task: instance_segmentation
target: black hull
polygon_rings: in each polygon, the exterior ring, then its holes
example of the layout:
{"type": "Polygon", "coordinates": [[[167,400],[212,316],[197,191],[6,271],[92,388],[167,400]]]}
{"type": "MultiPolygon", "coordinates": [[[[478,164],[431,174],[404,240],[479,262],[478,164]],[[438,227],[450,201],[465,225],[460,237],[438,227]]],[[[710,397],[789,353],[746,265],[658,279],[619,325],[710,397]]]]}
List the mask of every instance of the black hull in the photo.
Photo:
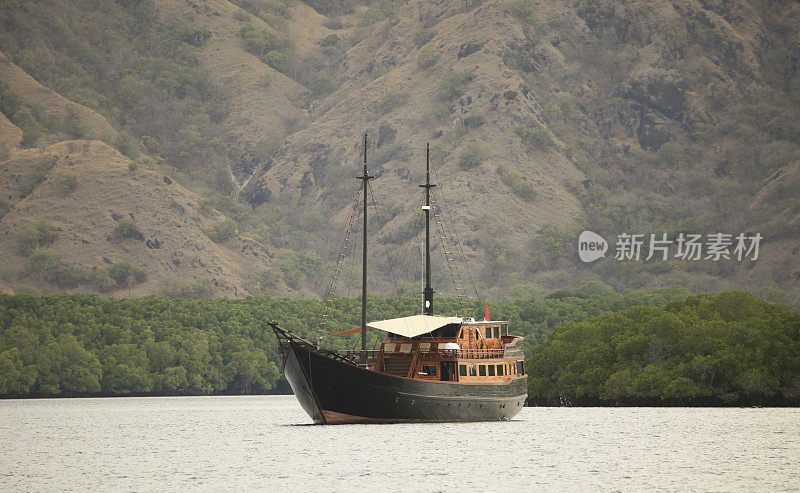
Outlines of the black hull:
{"type": "Polygon", "coordinates": [[[279,335],[285,375],[302,407],[317,424],[475,421],[509,420],[521,410],[527,396],[527,385],[525,376],[516,377],[504,384],[473,384],[414,380],[365,369],[315,348],[304,341],[298,341],[284,333],[279,335]]]}

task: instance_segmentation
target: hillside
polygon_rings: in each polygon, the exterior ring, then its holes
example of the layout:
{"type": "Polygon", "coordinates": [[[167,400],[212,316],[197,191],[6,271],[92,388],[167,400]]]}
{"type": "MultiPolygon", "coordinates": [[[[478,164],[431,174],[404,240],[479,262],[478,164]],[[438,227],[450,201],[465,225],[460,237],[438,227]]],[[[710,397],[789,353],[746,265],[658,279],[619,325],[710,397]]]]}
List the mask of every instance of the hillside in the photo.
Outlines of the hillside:
{"type": "Polygon", "coordinates": [[[20,151],[4,163],[3,178],[8,185],[6,199],[13,205],[0,222],[0,235],[7,245],[0,252],[5,278],[15,280],[14,285],[30,289],[80,289],[137,296],[153,293],[176,292],[203,296],[218,295],[241,297],[248,293],[249,274],[269,262],[270,254],[260,243],[235,235],[235,227],[220,213],[204,206],[201,198],[155,171],[132,167],[130,160],[106,144],[98,141],[66,141],[39,149],[20,151]]]}
{"type": "Polygon", "coordinates": [[[363,133],[368,133],[376,210],[374,227],[389,222],[373,249],[374,289],[386,293],[415,291],[418,270],[413,261],[421,239],[419,216],[425,145],[429,141],[435,173],[438,238],[457,231],[462,241],[433,251],[436,289],[447,294],[474,293],[499,298],[600,281],[618,290],[680,284],[697,293],[742,287],[782,301],[799,299],[800,205],[794,192],[800,182],[800,9],[796,2],[734,1],[625,2],[569,0],[401,1],[176,0],[104,2],[3,2],[0,12],[0,167],[3,178],[0,229],[4,266],[0,287],[42,290],[97,290],[93,282],[61,283],[35,271],[19,247],[25,228],[43,220],[62,230],[54,242],[41,245],[62,264],[100,268],[124,260],[143,270],[142,281],[106,288],[117,295],[159,293],[190,282],[207,296],[297,292],[322,295],[331,273],[340,278],[338,294],[355,294],[356,268],[336,263],[356,190],[363,133]],[[589,265],[578,261],[576,235],[586,228],[611,240],[621,233],[662,234],[760,233],[763,237],[758,261],[615,261],[612,255],[589,265]],[[106,240],[118,219],[132,215],[141,233],[170,239],[159,250],[106,240]],[[66,170],[65,146],[89,150],[75,192],[53,195],[51,182],[66,170]],[[23,178],[54,157],[59,161],[38,180],[23,178]],[[199,257],[191,269],[170,259],[199,257]],[[451,275],[450,257],[467,263],[451,275]],[[78,242],[67,244],[64,231],[72,231],[78,242]],[[461,278],[465,287],[458,291],[450,280],[461,278]],[[181,213],[170,204],[193,204],[181,213]],[[397,252],[388,263],[384,251],[397,252]]]}

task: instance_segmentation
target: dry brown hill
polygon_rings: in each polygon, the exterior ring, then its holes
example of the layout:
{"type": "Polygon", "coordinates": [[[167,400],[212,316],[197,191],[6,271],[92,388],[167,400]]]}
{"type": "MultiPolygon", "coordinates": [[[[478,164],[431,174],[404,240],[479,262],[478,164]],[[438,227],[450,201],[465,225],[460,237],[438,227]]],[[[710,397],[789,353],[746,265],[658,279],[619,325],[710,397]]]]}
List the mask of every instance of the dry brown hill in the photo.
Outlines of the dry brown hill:
{"type": "Polygon", "coordinates": [[[225,0],[213,0],[190,6],[183,0],[169,0],[158,3],[158,13],[161,18],[179,22],[191,29],[207,30],[209,35],[200,52],[203,67],[211,77],[224,87],[230,103],[229,112],[223,123],[226,143],[231,146],[232,168],[236,181],[240,183],[250,177],[254,163],[280,144],[286,136],[303,124],[307,112],[302,106],[306,89],[287,76],[259,60],[257,56],[246,51],[239,34],[242,27],[248,24],[259,30],[276,31],[256,16],[225,0]]]}
{"type": "Polygon", "coordinates": [[[12,159],[1,163],[3,198],[14,206],[0,221],[0,260],[4,281],[18,288],[41,289],[54,288],[84,291],[98,291],[127,296],[164,292],[239,297],[247,294],[250,275],[263,269],[269,262],[269,253],[254,241],[239,237],[234,231],[219,232],[215,229],[225,224],[225,217],[212,209],[204,210],[199,197],[163,175],[151,170],[130,168],[131,161],[100,141],[66,141],[43,148],[19,151],[12,159]],[[34,234],[42,225],[50,230],[49,237],[34,234]],[[73,186],[64,180],[73,178],[73,186]],[[218,238],[219,245],[208,237],[218,238]],[[120,229],[126,223],[130,229],[120,229]]]}
{"type": "MultiPolygon", "coordinates": [[[[115,224],[102,186],[84,189],[89,195],[47,193],[57,174],[67,170],[59,157],[39,186],[32,186],[54,150],[5,150],[3,196],[9,210],[0,224],[11,235],[10,220],[32,224],[38,220],[99,226],[86,247],[72,248],[60,236],[51,248],[63,250],[60,263],[101,268],[102,251],[130,253],[148,278],[130,289],[136,293],[164,291],[167,277],[226,279],[216,294],[238,295],[295,289],[309,295],[337,266],[335,257],[357,185],[363,133],[370,134],[369,162],[376,196],[393,237],[378,240],[408,260],[420,244],[419,211],[425,144],[430,142],[436,182],[441,223],[456,228],[463,242],[457,252],[484,295],[499,297],[600,281],[620,290],[682,284],[697,292],[734,288],[781,290],[798,295],[800,228],[794,186],[800,149],[800,8],[796,2],[731,1],[443,0],[432,2],[389,1],[169,0],[118,3],[102,0],[105,11],[83,2],[25,3],[5,7],[0,22],[0,82],[67,123],[74,115],[129,157],[90,143],[92,170],[122,188],[114,216],[133,215],[143,234],[172,235],[160,250],[104,240],[115,224]],[[585,228],[611,238],[621,233],[763,233],[761,257],[754,263],[618,262],[610,257],[589,265],[577,261],[576,237],[585,228]],[[221,210],[274,255],[269,263],[255,262],[241,247],[257,243],[237,237],[218,245],[203,232],[225,220],[215,212],[198,213],[199,204],[221,210]],[[84,14],[97,23],[109,11],[107,47],[94,39],[101,35],[77,21],[84,14]],[[176,266],[170,259],[196,251],[203,250],[202,265],[176,266]],[[186,196],[183,214],[171,208],[171,189],[186,196]],[[131,160],[141,165],[136,173],[126,170],[131,160]],[[160,213],[166,223],[157,228],[153,218],[160,213]],[[60,207],[58,219],[46,212],[60,207]],[[177,181],[166,187],[164,175],[177,181]]],[[[408,271],[399,281],[377,245],[373,249],[376,287],[387,293],[399,285],[416,291],[414,262],[394,261],[408,271]]],[[[7,148],[17,147],[27,127],[19,111],[0,119],[0,134],[7,148]]],[[[30,261],[12,252],[14,269],[3,278],[8,286],[29,283],[45,290],[48,283],[22,271],[30,261]]],[[[438,291],[453,295],[447,261],[455,250],[448,246],[434,252],[438,291]]],[[[44,138],[22,140],[44,146],[70,135],[55,124],[44,138]]],[[[354,274],[346,269],[339,277],[352,282],[354,274]]],[[[78,187],[93,183],[81,174],[78,187]]]]}

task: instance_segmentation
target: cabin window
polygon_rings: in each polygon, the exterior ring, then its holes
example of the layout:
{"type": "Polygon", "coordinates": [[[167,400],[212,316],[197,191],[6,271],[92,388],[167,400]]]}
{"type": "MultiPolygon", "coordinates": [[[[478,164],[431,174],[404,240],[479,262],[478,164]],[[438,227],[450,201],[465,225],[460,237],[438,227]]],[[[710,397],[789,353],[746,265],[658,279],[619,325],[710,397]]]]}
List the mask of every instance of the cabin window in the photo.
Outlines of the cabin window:
{"type": "Polygon", "coordinates": [[[466,365],[462,365],[459,365],[459,375],[462,376],[467,376],[467,370],[466,365]]]}
{"type": "Polygon", "coordinates": [[[501,327],[497,326],[493,328],[494,330],[494,338],[499,338],[500,336],[500,328],[501,327]]]}
{"type": "Polygon", "coordinates": [[[520,375],[524,375],[525,373],[524,369],[524,365],[523,361],[517,361],[516,363],[517,369],[517,373],[520,375]]]}
{"type": "Polygon", "coordinates": [[[470,376],[477,376],[477,374],[476,365],[469,365],[469,372],[470,376]]]}
{"type": "Polygon", "coordinates": [[[485,338],[492,338],[492,327],[486,327],[485,330],[485,338]]]}
{"type": "Polygon", "coordinates": [[[502,328],[502,335],[508,336],[508,325],[503,325],[502,328]]]}
{"type": "Polygon", "coordinates": [[[437,367],[434,365],[423,365],[422,368],[422,373],[424,373],[429,376],[436,376],[437,374],[437,367]]]}
{"type": "Polygon", "coordinates": [[[488,376],[495,376],[495,366],[493,365],[489,365],[488,368],[488,376]]]}
{"type": "Polygon", "coordinates": [[[459,331],[458,338],[460,339],[465,338],[465,333],[464,335],[465,329],[463,328],[459,331]]]}
{"type": "Polygon", "coordinates": [[[497,375],[499,376],[503,376],[504,374],[504,365],[497,365],[497,375]]]}
{"type": "Polygon", "coordinates": [[[479,365],[479,376],[486,376],[486,365],[479,365]]]}

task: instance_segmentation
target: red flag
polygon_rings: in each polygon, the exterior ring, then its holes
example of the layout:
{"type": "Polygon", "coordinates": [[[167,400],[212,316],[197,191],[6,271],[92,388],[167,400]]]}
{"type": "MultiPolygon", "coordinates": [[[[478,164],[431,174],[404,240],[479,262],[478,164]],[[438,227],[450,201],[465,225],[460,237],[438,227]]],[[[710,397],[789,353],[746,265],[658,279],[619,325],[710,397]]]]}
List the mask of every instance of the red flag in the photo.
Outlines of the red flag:
{"type": "Polygon", "coordinates": [[[485,321],[490,321],[490,319],[488,307],[488,300],[486,300],[485,303],[485,321]]]}

